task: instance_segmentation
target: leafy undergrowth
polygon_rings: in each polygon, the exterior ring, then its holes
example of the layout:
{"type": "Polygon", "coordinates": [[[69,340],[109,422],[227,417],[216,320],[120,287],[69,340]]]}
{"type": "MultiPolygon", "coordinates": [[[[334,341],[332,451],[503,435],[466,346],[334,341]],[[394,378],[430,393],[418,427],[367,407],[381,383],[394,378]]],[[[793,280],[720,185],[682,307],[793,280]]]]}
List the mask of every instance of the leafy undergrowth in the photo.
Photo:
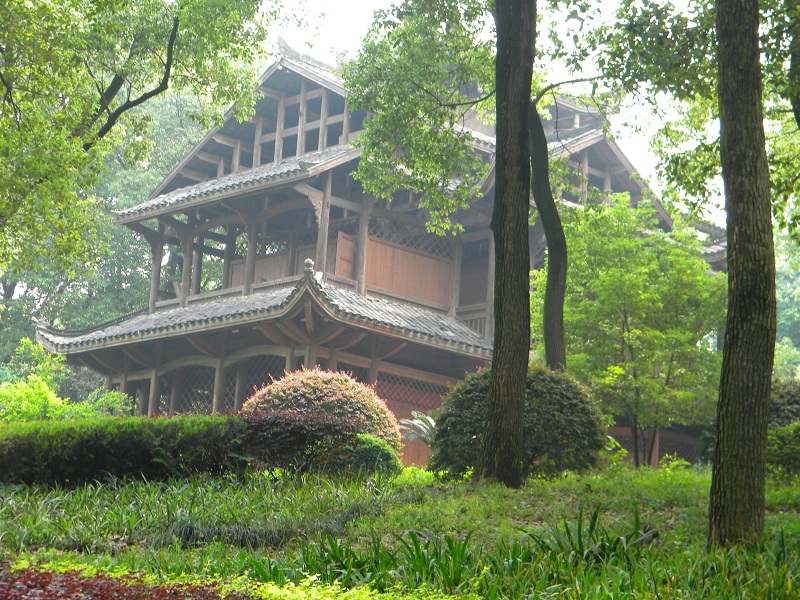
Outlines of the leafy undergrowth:
{"type": "MultiPolygon", "coordinates": [[[[86,581],[95,581],[95,572],[144,574],[120,579],[128,586],[151,585],[153,590],[175,590],[170,597],[225,598],[430,598],[438,594],[500,598],[708,598],[731,597],[797,598],[800,573],[800,491],[797,481],[770,480],[767,493],[767,534],[764,544],[708,553],[705,547],[710,472],[692,469],[632,470],[621,469],[580,476],[565,476],[553,481],[531,480],[521,490],[464,482],[438,483],[430,473],[407,468],[398,478],[330,478],[315,476],[271,476],[255,473],[241,479],[204,477],[177,482],[114,482],[63,489],[0,485],[0,558],[12,559],[18,567],[58,573],[82,571],[86,581]],[[209,595],[178,595],[187,584],[203,586],[209,595]]],[[[138,595],[116,597],[159,598],[149,588],[138,595]]],[[[33,594],[29,598],[71,598],[33,594]]]]}
{"type": "MultiPolygon", "coordinates": [[[[7,561],[0,564],[0,597],[5,600],[24,599],[127,600],[141,599],[156,600],[219,600],[224,597],[210,584],[173,584],[159,585],[143,581],[143,575],[126,575],[116,578],[102,573],[86,576],[78,571],[54,572],[32,569],[11,569],[11,563],[7,561]]],[[[234,592],[225,596],[226,600],[245,600],[251,597],[234,592]]]]}

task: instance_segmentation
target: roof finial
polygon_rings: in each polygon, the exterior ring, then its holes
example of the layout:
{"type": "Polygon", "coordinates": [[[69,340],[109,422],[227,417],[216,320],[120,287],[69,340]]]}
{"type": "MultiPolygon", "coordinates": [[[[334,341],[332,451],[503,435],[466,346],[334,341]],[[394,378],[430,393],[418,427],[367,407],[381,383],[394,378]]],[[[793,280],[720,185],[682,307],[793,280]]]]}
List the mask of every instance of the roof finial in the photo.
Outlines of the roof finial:
{"type": "Polygon", "coordinates": [[[306,278],[313,278],[315,271],[315,265],[314,261],[310,258],[306,258],[304,262],[304,274],[306,278]]]}

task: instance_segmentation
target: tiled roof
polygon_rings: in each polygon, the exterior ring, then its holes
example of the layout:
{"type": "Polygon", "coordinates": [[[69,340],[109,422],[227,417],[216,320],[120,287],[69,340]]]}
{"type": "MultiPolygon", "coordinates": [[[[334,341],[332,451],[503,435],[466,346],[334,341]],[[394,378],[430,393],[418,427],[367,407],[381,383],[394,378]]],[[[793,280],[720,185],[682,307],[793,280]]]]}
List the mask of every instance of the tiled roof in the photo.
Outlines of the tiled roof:
{"type": "Polygon", "coordinates": [[[79,332],[56,331],[44,325],[37,327],[37,336],[49,350],[69,353],[109,346],[118,346],[137,339],[176,337],[215,325],[224,326],[281,317],[295,296],[309,288],[327,310],[345,322],[375,325],[386,328],[401,337],[435,345],[452,347],[460,350],[487,356],[493,347],[476,332],[454,318],[419,307],[390,300],[364,296],[308,277],[299,283],[293,283],[245,296],[232,296],[191,303],[187,307],[173,308],[149,314],[140,313],[93,329],[79,332]]]}
{"type": "Polygon", "coordinates": [[[330,305],[337,312],[350,317],[397,330],[401,330],[412,335],[429,337],[442,341],[491,351],[492,345],[479,334],[457,319],[416,306],[405,304],[387,299],[361,295],[353,291],[337,287],[324,283],[318,283],[317,286],[330,305]]]}
{"type": "Polygon", "coordinates": [[[166,208],[174,208],[194,200],[234,189],[239,189],[267,182],[275,182],[286,179],[294,175],[301,175],[311,168],[342,157],[350,153],[358,152],[350,145],[338,146],[296,157],[231,174],[215,179],[174,190],[131,208],[116,212],[115,217],[117,221],[133,216],[140,216],[166,208]]]}
{"type": "Polygon", "coordinates": [[[120,345],[127,338],[144,336],[163,337],[170,334],[179,335],[188,330],[252,316],[269,315],[288,303],[291,297],[297,290],[297,286],[292,284],[252,295],[227,297],[192,303],[185,307],[177,307],[149,314],[140,313],[88,330],[72,332],[54,330],[42,325],[37,326],[37,337],[57,351],[75,351],[107,345],[120,345]]]}

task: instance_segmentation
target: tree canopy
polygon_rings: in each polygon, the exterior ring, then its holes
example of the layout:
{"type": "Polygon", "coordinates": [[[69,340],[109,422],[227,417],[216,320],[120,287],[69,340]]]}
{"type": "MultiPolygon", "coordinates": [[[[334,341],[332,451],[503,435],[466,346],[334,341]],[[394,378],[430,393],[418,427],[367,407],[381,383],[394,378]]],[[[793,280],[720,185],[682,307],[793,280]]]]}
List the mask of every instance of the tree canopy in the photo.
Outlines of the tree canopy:
{"type": "Polygon", "coordinates": [[[145,134],[149,124],[147,115],[135,109],[171,88],[192,90],[199,100],[197,115],[208,125],[234,103],[241,111],[251,104],[255,78],[254,58],[261,53],[268,23],[276,16],[273,8],[263,12],[259,1],[193,0],[135,0],[126,2],[75,0],[9,1],[0,5],[0,149],[0,270],[6,271],[38,266],[46,262],[53,267],[72,268],[76,256],[87,262],[95,250],[104,213],[102,201],[91,191],[106,157],[115,148],[131,160],[143,157],[152,141],[145,134]]]}
{"type": "MultiPolygon", "coordinates": [[[[724,319],[725,275],[709,273],[696,232],[677,223],[671,232],[659,229],[653,208],[643,202],[636,208],[630,207],[627,195],[620,195],[610,204],[592,205],[565,213],[565,231],[570,244],[571,263],[565,306],[565,327],[571,372],[598,391],[609,413],[627,416],[635,443],[633,457],[636,465],[648,462],[637,451],[645,429],[655,430],[673,424],[706,424],[712,421],[719,369],[718,337],[724,319]]],[[[534,274],[533,314],[541,312],[543,272],[534,274]]]]}

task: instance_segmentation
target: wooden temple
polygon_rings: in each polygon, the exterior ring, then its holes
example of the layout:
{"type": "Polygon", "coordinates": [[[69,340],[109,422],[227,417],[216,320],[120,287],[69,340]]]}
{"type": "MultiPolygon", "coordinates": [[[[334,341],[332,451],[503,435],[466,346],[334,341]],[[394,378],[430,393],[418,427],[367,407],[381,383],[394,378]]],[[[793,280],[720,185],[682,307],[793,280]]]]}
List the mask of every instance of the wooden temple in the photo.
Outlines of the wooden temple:
{"type": "MultiPolygon", "coordinates": [[[[390,203],[367,196],[352,176],[361,152],[352,145],[367,115],[349,110],[341,80],[327,66],[287,50],[261,77],[253,116],[243,123],[231,118],[205,136],[143,204],[115,213],[115,224],[131,228],[149,242],[153,261],[149,306],[140,312],[84,331],[61,331],[41,324],[36,336],[49,351],[66,354],[68,363],[85,366],[107,377],[107,385],[132,395],[142,415],[234,411],[262,384],[305,365],[350,371],[357,379],[373,385],[399,419],[437,407],[448,386],[491,359],[494,249],[489,227],[494,188],[492,174],[484,184],[485,195],[456,217],[465,229],[456,236],[440,237],[426,232],[426,217],[415,194],[401,190],[390,203]]],[[[560,194],[568,201],[586,201],[589,189],[630,193],[635,203],[648,191],[616,144],[604,135],[602,115],[565,100],[553,106],[547,134],[552,155],[566,158],[579,174],[574,187],[560,194]]],[[[490,161],[495,147],[491,130],[475,122],[474,149],[490,161]]],[[[532,266],[542,265],[545,241],[539,225],[530,228],[532,266]]],[[[419,441],[405,447],[405,463],[424,463],[427,449],[419,441]]],[[[655,203],[666,226],[670,220],[655,203]]]]}

